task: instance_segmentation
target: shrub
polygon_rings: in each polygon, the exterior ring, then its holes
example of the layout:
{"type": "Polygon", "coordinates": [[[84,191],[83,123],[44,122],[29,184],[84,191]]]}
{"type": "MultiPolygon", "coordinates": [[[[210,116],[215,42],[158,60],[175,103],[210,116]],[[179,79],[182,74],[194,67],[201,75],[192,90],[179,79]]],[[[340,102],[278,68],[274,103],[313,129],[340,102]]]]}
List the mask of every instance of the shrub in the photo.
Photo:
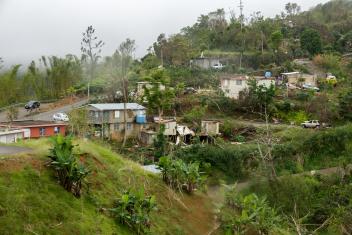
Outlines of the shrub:
{"type": "Polygon", "coordinates": [[[114,206],[114,208],[110,209],[113,215],[117,218],[119,222],[128,226],[139,234],[145,234],[149,231],[151,226],[150,213],[152,210],[156,209],[156,203],[155,196],[145,196],[143,190],[138,191],[140,192],[135,193],[128,191],[124,192],[120,198],[118,198],[114,206]]]}
{"type": "Polygon", "coordinates": [[[54,146],[50,151],[50,155],[49,157],[51,160],[50,164],[55,170],[60,183],[66,190],[73,193],[75,197],[80,197],[81,193],[82,183],[84,179],[85,179],[89,172],[83,165],[78,163],[77,159],[73,151],[74,146],[71,137],[63,137],[62,135],[58,135],[58,136],[51,138],[52,142],[54,146]]]}
{"type": "Polygon", "coordinates": [[[282,225],[282,221],[283,221],[276,211],[275,209],[271,208],[265,198],[260,198],[254,194],[250,194],[246,196],[242,196],[237,194],[230,193],[232,194],[227,194],[225,205],[221,212],[220,218],[221,222],[221,226],[224,231],[228,234],[246,234],[251,231],[259,232],[257,233],[262,234],[269,234],[275,231],[276,235],[278,230],[282,225]]]}
{"type": "Polygon", "coordinates": [[[169,157],[161,157],[158,165],[162,172],[162,177],[164,182],[168,184],[174,188],[180,190],[184,189],[187,193],[191,194],[197,188],[201,187],[204,183],[204,178],[201,173],[199,167],[199,163],[186,163],[180,159],[173,160],[169,157]]]}
{"type": "Polygon", "coordinates": [[[194,162],[207,163],[211,165],[212,169],[221,171],[227,176],[234,180],[244,178],[247,174],[245,167],[245,165],[251,163],[253,158],[257,151],[257,146],[247,145],[225,145],[220,147],[213,145],[206,145],[196,144],[188,148],[184,149],[180,149],[175,153],[176,157],[180,158],[187,162],[194,162]]]}

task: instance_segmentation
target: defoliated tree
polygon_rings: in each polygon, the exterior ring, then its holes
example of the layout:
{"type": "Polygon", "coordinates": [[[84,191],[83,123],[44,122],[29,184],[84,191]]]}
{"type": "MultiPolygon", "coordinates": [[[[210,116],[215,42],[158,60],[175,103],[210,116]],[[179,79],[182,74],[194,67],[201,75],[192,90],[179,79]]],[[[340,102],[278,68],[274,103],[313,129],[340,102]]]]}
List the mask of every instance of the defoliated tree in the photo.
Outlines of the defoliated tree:
{"type": "Polygon", "coordinates": [[[121,43],[118,50],[121,56],[121,80],[120,78],[124,102],[124,132],[123,147],[125,146],[127,139],[127,105],[129,96],[128,89],[128,82],[127,75],[131,65],[132,65],[133,59],[133,54],[135,51],[136,47],[135,40],[132,40],[128,38],[123,42],[121,43]]]}
{"type": "Polygon", "coordinates": [[[300,40],[301,42],[301,48],[304,50],[308,51],[310,55],[316,55],[322,52],[322,45],[321,38],[320,34],[316,30],[308,28],[309,29],[306,29],[302,32],[300,40]]]}
{"type": "Polygon", "coordinates": [[[82,58],[87,64],[88,68],[88,89],[87,94],[89,100],[90,94],[90,83],[94,77],[97,64],[98,60],[99,60],[102,49],[102,47],[106,44],[101,40],[99,40],[97,36],[95,34],[95,30],[92,26],[88,26],[88,27],[84,33],[83,31],[83,37],[81,42],[81,46],[82,58]]]}

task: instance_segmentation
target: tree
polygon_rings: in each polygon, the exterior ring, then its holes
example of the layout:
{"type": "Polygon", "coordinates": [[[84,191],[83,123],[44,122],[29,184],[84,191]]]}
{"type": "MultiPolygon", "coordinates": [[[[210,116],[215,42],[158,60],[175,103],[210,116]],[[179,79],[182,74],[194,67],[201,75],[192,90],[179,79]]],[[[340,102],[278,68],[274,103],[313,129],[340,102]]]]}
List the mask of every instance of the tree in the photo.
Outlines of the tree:
{"type": "Polygon", "coordinates": [[[101,54],[102,48],[105,44],[102,40],[99,40],[97,36],[95,34],[95,30],[92,26],[88,26],[88,27],[84,33],[83,31],[83,37],[81,43],[81,45],[82,59],[87,63],[88,67],[88,95],[87,93],[88,97],[89,100],[90,92],[90,83],[93,79],[95,74],[96,66],[101,54]]]}
{"type": "Polygon", "coordinates": [[[146,99],[148,103],[148,107],[153,110],[157,110],[158,114],[159,120],[161,120],[165,109],[167,109],[172,106],[175,95],[174,91],[169,87],[169,78],[163,68],[152,71],[151,76],[144,78],[152,84],[151,88],[145,87],[144,88],[145,91],[142,99],[146,99]],[[164,87],[164,89],[161,88],[164,87]]]}
{"type": "Polygon", "coordinates": [[[11,128],[12,122],[18,118],[18,116],[19,112],[17,108],[13,106],[10,106],[7,110],[6,116],[9,123],[9,127],[11,128]]]}
{"type": "Polygon", "coordinates": [[[135,41],[128,38],[123,42],[121,43],[118,50],[121,56],[121,80],[120,78],[124,102],[124,132],[123,147],[125,146],[127,139],[127,105],[129,96],[128,87],[128,83],[127,74],[133,60],[133,54],[136,48],[135,41]]]}
{"type": "Polygon", "coordinates": [[[351,121],[352,119],[352,91],[350,91],[340,97],[339,100],[339,111],[340,115],[343,119],[351,121]]]}
{"type": "Polygon", "coordinates": [[[69,115],[69,126],[71,127],[71,131],[73,135],[74,134],[78,136],[83,137],[88,133],[90,128],[89,126],[89,122],[88,113],[86,109],[82,108],[78,109],[75,109],[70,112],[69,111],[68,117],[69,115]]]}
{"type": "Polygon", "coordinates": [[[281,46],[283,39],[283,35],[280,30],[276,30],[278,31],[274,31],[271,35],[270,39],[272,47],[276,53],[278,51],[280,46],[281,46]]]}
{"type": "Polygon", "coordinates": [[[309,28],[307,29],[306,29],[302,32],[300,40],[301,42],[301,48],[306,51],[312,56],[318,54],[322,52],[322,45],[321,38],[320,34],[316,30],[309,28]]]}

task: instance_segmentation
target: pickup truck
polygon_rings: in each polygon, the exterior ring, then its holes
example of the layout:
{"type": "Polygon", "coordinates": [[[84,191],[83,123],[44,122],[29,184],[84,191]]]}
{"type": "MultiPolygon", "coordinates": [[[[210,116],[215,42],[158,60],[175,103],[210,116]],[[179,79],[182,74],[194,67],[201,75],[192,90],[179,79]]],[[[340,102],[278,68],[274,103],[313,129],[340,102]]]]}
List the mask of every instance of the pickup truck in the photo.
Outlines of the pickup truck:
{"type": "Polygon", "coordinates": [[[309,120],[311,121],[306,121],[302,123],[301,124],[302,127],[305,128],[319,128],[320,126],[320,124],[318,120],[309,120]]]}

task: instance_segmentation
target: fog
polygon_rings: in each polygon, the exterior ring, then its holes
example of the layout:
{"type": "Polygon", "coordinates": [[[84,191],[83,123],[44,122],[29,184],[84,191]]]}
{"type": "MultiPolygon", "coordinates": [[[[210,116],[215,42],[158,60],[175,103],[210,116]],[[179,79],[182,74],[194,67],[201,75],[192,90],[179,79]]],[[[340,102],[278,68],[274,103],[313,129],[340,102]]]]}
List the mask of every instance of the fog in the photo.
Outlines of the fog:
{"type": "MultiPolygon", "coordinates": [[[[88,25],[93,25],[96,29],[97,34],[106,44],[103,50],[103,55],[109,55],[118,47],[119,43],[128,37],[136,40],[137,46],[136,57],[142,57],[160,33],[172,34],[177,32],[185,26],[193,24],[200,14],[204,14],[222,7],[228,12],[233,8],[238,15],[239,0],[131,0],[127,1],[115,0],[0,0],[0,55],[7,65],[17,63],[26,63],[43,55],[55,55],[62,56],[70,53],[80,55],[80,44],[82,33],[88,25]]],[[[243,0],[247,16],[256,11],[260,11],[266,16],[273,16],[280,13],[289,0],[243,0]]],[[[304,11],[317,4],[327,2],[322,0],[296,0],[304,11]]]]}

